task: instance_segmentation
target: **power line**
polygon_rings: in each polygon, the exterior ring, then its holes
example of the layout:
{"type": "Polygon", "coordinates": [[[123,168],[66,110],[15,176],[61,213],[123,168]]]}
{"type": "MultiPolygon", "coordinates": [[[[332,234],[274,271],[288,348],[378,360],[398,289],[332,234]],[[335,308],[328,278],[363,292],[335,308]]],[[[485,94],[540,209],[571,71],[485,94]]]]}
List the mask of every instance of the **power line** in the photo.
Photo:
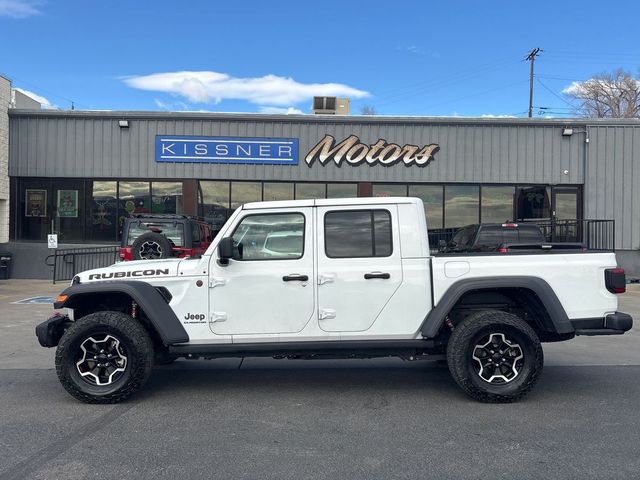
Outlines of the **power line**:
{"type": "Polygon", "coordinates": [[[539,84],[555,97],[557,98],[566,104],[575,109],[576,107],[574,104],[558,95],[548,87],[538,78],[536,78],[539,84]]]}

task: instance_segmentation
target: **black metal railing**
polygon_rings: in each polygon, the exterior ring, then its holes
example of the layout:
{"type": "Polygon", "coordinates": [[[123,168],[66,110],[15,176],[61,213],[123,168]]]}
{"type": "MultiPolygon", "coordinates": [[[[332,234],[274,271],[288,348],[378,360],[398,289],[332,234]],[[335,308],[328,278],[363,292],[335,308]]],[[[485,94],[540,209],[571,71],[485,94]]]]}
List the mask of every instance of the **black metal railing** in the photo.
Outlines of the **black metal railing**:
{"type": "MultiPolygon", "coordinates": [[[[615,220],[583,219],[570,219],[568,220],[530,220],[526,223],[534,223],[539,226],[547,242],[561,242],[582,243],[590,250],[615,250],[615,220]]],[[[448,243],[460,228],[442,229],[429,230],[428,236],[430,248],[433,253],[437,252],[441,241],[448,243]]]]}
{"type": "Polygon", "coordinates": [[[615,220],[609,220],[583,219],[581,220],[570,219],[566,220],[556,220],[538,221],[534,222],[540,227],[547,241],[552,242],[575,242],[582,243],[586,246],[588,250],[615,250],[615,220]]]}
{"type": "Polygon", "coordinates": [[[45,263],[52,268],[53,283],[64,280],[71,280],[78,273],[87,270],[109,266],[115,263],[118,258],[118,246],[108,246],[106,247],[72,248],[68,249],[55,249],[53,254],[46,258],[45,263]]]}

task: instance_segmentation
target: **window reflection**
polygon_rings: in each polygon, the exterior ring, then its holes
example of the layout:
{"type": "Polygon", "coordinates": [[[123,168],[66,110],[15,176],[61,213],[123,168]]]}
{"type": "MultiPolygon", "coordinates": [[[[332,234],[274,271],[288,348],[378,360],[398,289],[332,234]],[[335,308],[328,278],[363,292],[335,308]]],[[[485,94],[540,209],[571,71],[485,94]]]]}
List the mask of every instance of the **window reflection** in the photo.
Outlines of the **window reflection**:
{"type": "Polygon", "coordinates": [[[244,218],[233,234],[234,243],[238,245],[242,253],[238,260],[278,260],[297,259],[303,257],[304,247],[304,216],[298,212],[293,214],[274,214],[250,215],[244,218]]]}
{"type": "Polygon", "coordinates": [[[409,185],[409,196],[420,198],[424,204],[425,212],[428,229],[443,228],[443,185],[409,185]]]}
{"type": "Polygon", "coordinates": [[[322,199],[326,198],[326,184],[322,183],[296,183],[295,188],[295,198],[299,200],[304,199],[322,199]]]}
{"type": "Polygon", "coordinates": [[[151,186],[152,194],[151,208],[153,213],[158,213],[183,214],[183,193],[182,182],[152,182],[151,186]]]}
{"type": "Polygon", "coordinates": [[[374,184],[373,186],[372,193],[374,197],[407,197],[407,184],[374,184]]]}
{"type": "Polygon", "coordinates": [[[119,182],[119,193],[118,210],[119,214],[118,225],[118,237],[120,237],[125,218],[134,213],[150,213],[150,187],[149,182],[119,182]]]}
{"type": "Polygon", "coordinates": [[[87,232],[88,239],[93,240],[113,241],[116,239],[117,217],[117,182],[113,181],[93,181],[89,188],[89,214],[87,232]]]}
{"type": "Polygon", "coordinates": [[[230,182],[226,181],[201,181],[199,185],[202,201],[200,208],[200,216],[204,217],[206,221],[211,222],[215,231],[219,231],[226,221],[229,215],[230,182]]]}
{"type": "Polygon", "coordinates": [[[481,218],[483,223],[501,223],[514,220],[514,214],[513,210],[515,189],[513,186],[483,186],[481,192],[482,192],[481,211],[481,218]]]}
{"type": "Polygon", "coordinates": [[[360,210],[356,211],[343,211],[327,212],[324,219],[325,235],[325,251],[327,256],[332,258],[382,257],[391,255],[392,251],[391,220],[390,213],[385,210],[360,210]]]}
{"type": "Polygon", "coordinates": [[[445,228],[454,228],[477,223],[479,222],[479,185],[445,185],[445,228]]]}
{"type": "Polygon", "coordinates": [[[294,188],[293,183],[277,182],[265,182],[263,185],[263,200],[266,201],[290,200],[294,199],[294,188]]]}
{"type": "Polygon", "coordinates": [[[357,183],[328,183],[327,186],[327,198],[353,198],[357,197],[358,193],[357,183]]]}
{"type": "Polygon", "coordinates": [[[233,211],[243,204],[253,202],[261,201],[262,197],[262,186],[260,182],[231,182],[231,210],[233,211]]]}

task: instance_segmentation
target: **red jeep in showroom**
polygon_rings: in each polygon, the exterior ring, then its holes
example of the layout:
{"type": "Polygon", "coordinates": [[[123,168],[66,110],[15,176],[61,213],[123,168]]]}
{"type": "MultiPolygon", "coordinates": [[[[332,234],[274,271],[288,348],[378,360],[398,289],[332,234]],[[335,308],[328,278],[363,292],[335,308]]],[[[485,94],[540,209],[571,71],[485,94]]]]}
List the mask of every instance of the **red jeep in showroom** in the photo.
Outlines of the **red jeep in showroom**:
{"type": "Polygon", "coordinates": [[[210,224],[197,217],[175,214],[134,214],[124,220],[119,257],[122,261],[136,260],[195,257],[205,253],[215,235],[210,224]]]}

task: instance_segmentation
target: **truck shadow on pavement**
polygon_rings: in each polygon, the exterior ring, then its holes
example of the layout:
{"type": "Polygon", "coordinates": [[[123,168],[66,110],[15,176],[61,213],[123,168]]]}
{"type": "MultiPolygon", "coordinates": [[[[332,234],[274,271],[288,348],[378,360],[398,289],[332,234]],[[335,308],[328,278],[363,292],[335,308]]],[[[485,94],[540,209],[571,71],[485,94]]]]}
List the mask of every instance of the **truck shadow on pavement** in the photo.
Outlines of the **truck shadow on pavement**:
{"type": "MultiPolygon", "coordinates": [[[[366,397],[383,396],[394,396],[418,397],[432,401],[457,401],[479,404],[464,395],[452,379],[446,366],[431,362],[424,362],[390,368],[386,367],[349,366],[347,360],[340,366],[317,366],[323,361],[305,362],[282,360],[282,366],[243,369],[217,368],[211,363],[208,369],[203,361],[197,368],[188,368],[188,361],[156,368],[146,386],[136,395],[135,399],[183,396],[187,392],[190,397],[199,396],[209,398],[241,395],[246,398],[256,395],[261,397],[268,396],[308,397],[329,396],[339,393],[366,397]],[[316,364],[308,367],[301,363],[311,363],[316,364]]],[[[612,394],[629,395],[633,389],[640,395],[640,366],[554,366],[546,368],[537,386],[522,402],[534,401],[559,402],[598,397],[609,400],[612,394]],[[630,387],[629,377],[638,379],[630,387]]]]}

